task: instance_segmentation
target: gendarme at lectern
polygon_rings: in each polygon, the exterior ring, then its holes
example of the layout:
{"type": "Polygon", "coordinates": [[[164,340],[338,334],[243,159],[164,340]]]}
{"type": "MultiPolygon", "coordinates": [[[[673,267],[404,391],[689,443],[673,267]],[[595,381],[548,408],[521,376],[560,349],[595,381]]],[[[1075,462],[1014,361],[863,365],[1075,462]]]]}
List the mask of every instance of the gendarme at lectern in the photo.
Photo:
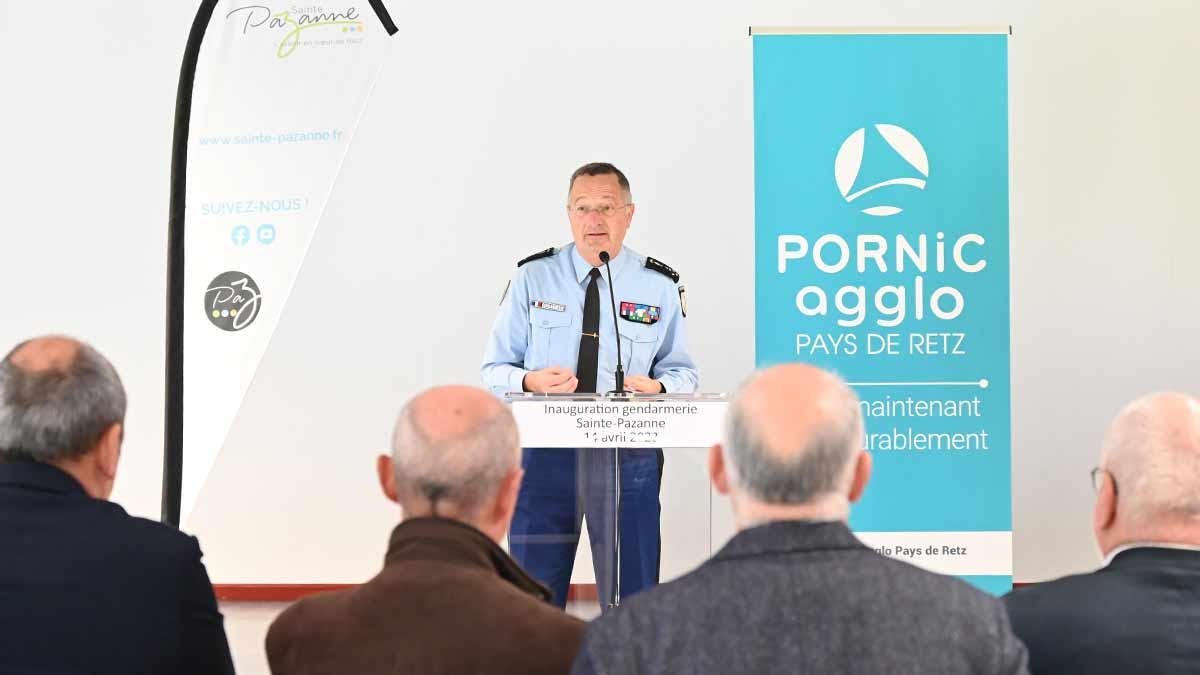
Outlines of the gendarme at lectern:
{"type": "Polygon", "coordinates": [[[613,560],[606,566],[610,573],[609,592],[598,599],[612,608],[620,604],[620,518],[621,508],[620,453],[625,448],[664,448],[668,463],[690,451],[692,462],[684,470],[689,477],[683,490],[661,494],[663,542],[664,549],[672,546],[680,551],[686,567],[694,567],[711,555],[711,487],[703,475],[704,463],[695,449],[706,449],[719,440],[728,400],[723,393],[682,394],[563,394],[509,393],[504,396],[510,404],[519,429],[522,446],[528,448],[557,448],[566,452],[587,448],[611,449],[615,456],[613,480],[605,494],[614,501],[613,523],[588,523],[589,530],[610,532],[613,539],[613,560]],[[684,540],[669,537],[672,522],[689,524],[684,540]]]}

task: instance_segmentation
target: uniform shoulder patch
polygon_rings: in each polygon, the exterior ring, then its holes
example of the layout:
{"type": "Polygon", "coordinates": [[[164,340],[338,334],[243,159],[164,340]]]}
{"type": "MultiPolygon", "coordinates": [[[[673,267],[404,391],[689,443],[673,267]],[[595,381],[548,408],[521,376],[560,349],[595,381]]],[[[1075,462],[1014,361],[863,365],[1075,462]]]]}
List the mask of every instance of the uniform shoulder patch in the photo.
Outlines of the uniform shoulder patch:
{"type": "Polygon", "coordinates": [[[671,279],[673,282],[678,283],[680,276],[673,268],[658,260],[648,256],[645,261],[644,267],[664,275],[671,279]]]}
{"type": "Polygon", "coordinates": [[[525,257],[517,262],[517,267],[519,268],[527,263],[555,255],[555,247],[551,247],[546,249],[525,257]]]}

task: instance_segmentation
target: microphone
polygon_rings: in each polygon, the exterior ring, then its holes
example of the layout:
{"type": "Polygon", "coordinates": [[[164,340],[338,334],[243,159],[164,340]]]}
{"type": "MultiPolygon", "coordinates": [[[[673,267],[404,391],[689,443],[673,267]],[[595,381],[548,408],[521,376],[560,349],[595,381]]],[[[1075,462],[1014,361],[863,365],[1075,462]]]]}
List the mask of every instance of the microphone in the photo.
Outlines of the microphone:
{"type": "Polygon", "coordinates": [[[623,370],[621,350],[621,340],[617,324],[618,316],[615,305],[615,293],[612,284],[612,278],[611,267],[609,266],[610,256],[607,251],[601,251],[599,255],[600,260],[605,266],[608,273],[608,280],[610,295],[610,299],[614,324],[614,332],[616,336],[617,358],[617,363],[615,373],[615,384],[614,391],[609,393],[624,394],[624,379],[625,375],[623,370]]]}

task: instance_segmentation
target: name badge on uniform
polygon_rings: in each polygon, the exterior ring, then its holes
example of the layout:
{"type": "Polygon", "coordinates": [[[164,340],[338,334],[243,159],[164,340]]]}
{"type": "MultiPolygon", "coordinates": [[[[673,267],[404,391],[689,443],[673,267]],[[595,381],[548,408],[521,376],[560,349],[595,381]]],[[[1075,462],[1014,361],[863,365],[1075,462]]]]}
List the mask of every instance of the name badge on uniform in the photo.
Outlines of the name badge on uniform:
{"type": "Polygon", "coordinates": [[[622,318],[632,322],[647,324],[654,324],[659,320],[661,312],[661,307],[637,303],[622,301],[620,305],[620,314],[622,318]]]}
{"type": "Polygon", "coordinates": [[[538,300],[530,301],[530,307],[535,308],[559,312],[565,312],[566,306],[562,304],[538,300]]]}

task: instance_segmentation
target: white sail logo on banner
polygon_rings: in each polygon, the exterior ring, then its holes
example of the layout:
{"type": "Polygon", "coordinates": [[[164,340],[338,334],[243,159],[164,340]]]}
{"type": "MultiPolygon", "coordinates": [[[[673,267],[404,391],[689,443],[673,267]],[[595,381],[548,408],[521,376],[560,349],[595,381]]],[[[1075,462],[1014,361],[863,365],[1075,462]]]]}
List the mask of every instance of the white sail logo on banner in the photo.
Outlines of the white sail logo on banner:
{"type": "MultiPolygon", "coordinates": [[[[853,190],[863,164],[868,130],[860,128],[851,134],[842,144],[836,156],[834,167],[835,181],[842,196],[849,203],[878,189],[894,185],[908,186],[924,190],[929,173],[929,162],[925,149],[917,138],[907,130],[899,126],[888,124],[875,124],[874,128],[893,151],[921,175],[919,176],[902,176],[881,181],[860,189],[853,190]]],[[[861,209],[864,214],[884,217],[903,212],[898,206],[880,204],[861,209]]]]}
{"type": "Polygon", "coordinates": [[[245,452],[247,448],[225,448],[226,439],[286,305],[290,293],[391,43],[387,32],[368,3],[297,7],[291,3],[262,0],[255,2],[222,2],[213,15],[197,65],[188,153],[184,355],[184,428],[181,524],[190,516],[210,471],[222,452],[245,452]],[[243,314],[249,293],[234,283],[243,278],[253,280],[253,318],[243,314]]]}

